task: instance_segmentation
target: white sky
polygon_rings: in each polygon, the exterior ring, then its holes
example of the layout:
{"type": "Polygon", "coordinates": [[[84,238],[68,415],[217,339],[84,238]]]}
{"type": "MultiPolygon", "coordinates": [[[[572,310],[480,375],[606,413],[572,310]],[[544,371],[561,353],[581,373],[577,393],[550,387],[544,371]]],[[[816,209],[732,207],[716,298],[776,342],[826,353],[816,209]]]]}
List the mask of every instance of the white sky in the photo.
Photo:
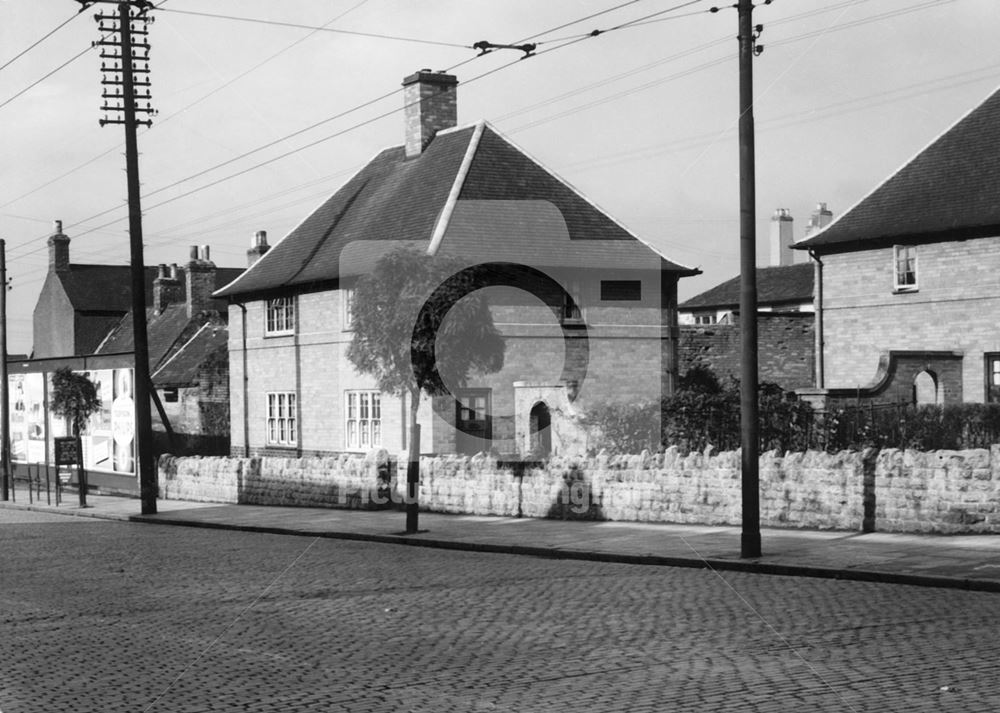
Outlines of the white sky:
{"type": "MultiPolygon", "coordinates": [[[[329,27],[469,46],[480,39],[509,44],[625,2],[606,0],[167,0],[151,27],[153,102],[161,113],[140,137],[146,263],[185,263],[189,245],[208,244],[218,266],[243,266],[253,231],[266,229],[273,244],[383,147],[402,143],[402,112],[372,120],[403,105],[399,80],[419,68],[447,69],[476,56],[474,50],[189,15],[178,11],[221,14],[296,24],[329,27]],[[393,96],[241,159],[236,157],[394,91],[393,96]],[[323,138],[322,143],[183,197],[187,193],[323,138]],[[227,161],[233,162],[161,191],[157,191],[227,161]]],[[[460,125],[485,119],[674,261],[702,268],[703,276],[681,280],[682,300],[739,273],[737,16],[731,8],[712,14],[707,0],[658,16],[661,21],[611,32],[515,63],[516,51],[495,52],[457,67],[460,125]]],[[[994,49],[1000,36],[1000,0],[775,0],[755,11],[766,50],[756,61],[758,262],[767,262],[769,218],[777,207],[791,209],[799,239],[818,200],[841,214],[1000,85],[1000,65],[994,49]]],[[[98,37],[94,6],[0,72],[0,237],[6,239],[9,277],[9,351],[31,351],[31,314],[47,268],[46,239],[54,219],[63,219],[73,262],[128,263],[122,126],[100,127],[100,58],[91,50],[7,104],[10,98],[89,47],[98,37]]],[[[78,6],[73,0],[0,0],[0,66],[74,14],[78,6]]],[[[559,46],[562,40],[680,6],[685,0],[637,0],[612,12],[539,36],[539,51],[559,46]]]]}

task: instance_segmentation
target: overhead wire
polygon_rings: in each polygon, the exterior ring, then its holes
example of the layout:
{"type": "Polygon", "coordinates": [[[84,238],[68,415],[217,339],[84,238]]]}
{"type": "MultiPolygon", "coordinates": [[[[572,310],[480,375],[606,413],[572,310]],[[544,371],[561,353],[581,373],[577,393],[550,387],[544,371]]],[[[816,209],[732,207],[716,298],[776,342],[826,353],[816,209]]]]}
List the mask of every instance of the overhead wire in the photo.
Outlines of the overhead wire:
{"type": "MultiPolygon", "coordinates": [[[[143,134],[156,129],[242,79],[303,42],[316,33],[312,32],[302,37],[232,78],[179,109],[157,120],[155,124],[145,130],[143,134]]],[[[1,208],[11,205],[69,176],[124,146],[124,142],[120,142],[114,146],[52,179],[0,205],[1,208]]],[[[323,27],[335,22],[370,1],[361,0],[354,5],[324,24],[323,27]]]]}
{"type": "Polygon", "coordinates": [[[456,48],[472,49],[471,45],[466,45],[455,43],[431,40],[421,38],[407,37],[368,32],[347,30],[336,28],[320,27],[296,23],[239,16],[217,14],[186,10],[171,9],[165,10],[170,13],[262,24],[272,26],[306,29],[316,32],[328,32],[362,37],[415,43],[456,48]]]}
{"type": "Polygon", "coordinates": [[[75,19],[81,13],[77,12],[61,23],[13,57],[0,66],[0,71],[4,70],[23,56],[38,46],[46,40],[75,19]]]}
{"type": "MultiPolygon", "coordinates": [[[[327,118],[303,128],[297,131],[282,137],[250,151],[208,168],[172,184],[160,188],[155,192],[161,192],[187,181],[194,179],[254,154],[272,147],[289,139],[307,132],[354,112],[368,107],[386,99],[390,98],[399,92],[398,89],[386,94],[358,105],[350,109],[327,118]]],[[[629,0],[629,1],[612,7],[602,11],[588,15],[550,29],[537,33],[526,39],[530,39],[600,16],[621,8],[634,4],[643,0],[629,0]]],[[[2,205],[9,205],[59,180],[92,163],[115,150],[122,145],[118,144],[99,155],[89,160],[69,171],[22,195],[15,199],[2,205]]],[[[87,222],[119,209],[122,206],[118,205],[94,215],[79,222],[87,222]]],[[[483,54],[480,54],[462,61],[450,67],[445,71],[452,71],[473,61],[479,58],[483,54]]],[[[183,109],[157,122],[161,125],[166,121],[201,101],[209,95],[206,95],[183,109]]],[[[257,65],[247,72],[237,77],[229,83],[234,82],[254,69],[270,60],[266,60],[262,63],[257,65]]],[[[367,1],[368,0],[362,0],[362,2],[346,11],[337,17],[341,17],[367,1]]],[[[321,31],[325,27],[300,26],[315,31],[321,31]]],[[[168,0],[163,0],[155,8],[161,10],[168,0]]],[[[175,11],[187,14],[205,14],[185,11],[175,11]]],[[[73,61],[90,49],[90,47],[72,60],[73,61]]],[[[467,45],[454,45],[463,48],[471,48],[467,45]]],[[[38,240],[44,239],[47,236],[40,236],[38,240]]],[[[308,148],[316,144],[312,144],[302,148],[308,148]]],[[[384,117],[382,116],[376,117],[376,120],[384,117]]],[[[169,12],[175,12],[172,8],[169,12]]],[[[466,80],[465,84],[470,83],[466,80]]],[[[702,0],[693,0],[697,2],[702,0]]]]}

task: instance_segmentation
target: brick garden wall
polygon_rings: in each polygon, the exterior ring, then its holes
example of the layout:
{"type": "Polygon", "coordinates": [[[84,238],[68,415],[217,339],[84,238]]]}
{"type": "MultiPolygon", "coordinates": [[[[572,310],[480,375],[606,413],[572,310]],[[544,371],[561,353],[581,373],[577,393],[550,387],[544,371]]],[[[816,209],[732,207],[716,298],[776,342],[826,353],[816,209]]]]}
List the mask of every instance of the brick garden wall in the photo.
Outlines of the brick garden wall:
{"type": "MultiPolygon", "coordinates": [[[[430,511],[488,515],[736,525],[740,523],[740,461],[737,453],[679,455],[674,448],[659,456],[599,456],[587,459],[553,459],[544,467],[525,467],[521,474],[486,457],[445,456],[422,459],[421,507],[430,511]]],[[[760,461],[761,523],[765,526],[860,530],[867,517],[877,530],[901,532],[1000,532],[1000,445],[990,450],[920,452],[887,450],[867,459],[860,453],[763,454],[760,461]]],[[[160,464],[161,498],[240,503],[334,507],[369,507],[390,503],[402,504],[404,488],[383,452],[366,456],[351,455],[323,458],[162,458],[160,464]],[[388,490],[379,490],[379,465],[392,482],[388,490]]]]}
{"type": "MultiPolygon", "coordinates": [[[[759,370],[760,380],[776,383],[786,390],[812,387],[815,382],[815,319],[813,313],[758,313],[759,370]]],[[[680,331],[679,348],[680,374],[696,363],[706,363],[721,379],[730,376],[739,378],[741,369],[739,324],[717,324],[704,326],[683,326],[680,331]]]]}

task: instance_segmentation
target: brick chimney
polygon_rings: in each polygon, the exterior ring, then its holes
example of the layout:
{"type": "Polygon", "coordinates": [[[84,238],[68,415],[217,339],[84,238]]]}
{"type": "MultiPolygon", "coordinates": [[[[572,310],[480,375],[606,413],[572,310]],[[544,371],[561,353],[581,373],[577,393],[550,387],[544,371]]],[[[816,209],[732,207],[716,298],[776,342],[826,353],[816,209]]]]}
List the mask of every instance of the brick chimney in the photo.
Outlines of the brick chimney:
{"type": "Polygon", "coordinates": [[[770,266],[777,266],[790,265],[794,263],[794,255],[790,245],[794,242],[793,229],[793,217],[788,209],[779,208],[772,214],[770,229],[770,266]]]}
{"type": "Polygon", "coordinates": [[[811,215],[805,230],[805,237],[808,237],[828,225],[832,220],[832,213],[827,207],[826,202],[819,202],[811,215]]]}
{"type": "Polygon", "coordinates": [[[186,284],[186,301],[188,318],[204,310],[211,309],[213,300],[212,294],[216,288],[216,265],[210,261],[209,246],[190,246],[190,259],[186,266],[187,277],[186,284]]]}
{"type": "Polygon", "coordinates": [[[172,266],[169,272],[166,264],[159,264],[158,273],[153,282],[153,302],[152,306],[156,314],[161,314],[169,304],[178,304],[184,301],[186,296],[184,286],[178,276],[176,265],[172,266]]]}
{"type": "Polygon", "coordinates": [[[437,72],[427,69],[423,69],[403,79],[405,115],[405,150],[407,159],[419,156],[432,140],[437,132],[457,125],[457,108],[455,87],[459,84],[457,78],[442,71],[437,72]]]}
{"type": "Polygon", "coordinates": [[[257,230],[251,241],[251,247],[247,251],[247,266],[249,267],[256,263],[270,248],[267,241],[267,233],[263,230],[257,230]]]}
{"type": "Polygon", "coordinates": [[[70,238],[62,232],[62,220],[55,220],[53,234],[49,237],[47,242],[49,255],[49,272],[64,273],[69,272],[70,268],[69,248],[70,238]]]}

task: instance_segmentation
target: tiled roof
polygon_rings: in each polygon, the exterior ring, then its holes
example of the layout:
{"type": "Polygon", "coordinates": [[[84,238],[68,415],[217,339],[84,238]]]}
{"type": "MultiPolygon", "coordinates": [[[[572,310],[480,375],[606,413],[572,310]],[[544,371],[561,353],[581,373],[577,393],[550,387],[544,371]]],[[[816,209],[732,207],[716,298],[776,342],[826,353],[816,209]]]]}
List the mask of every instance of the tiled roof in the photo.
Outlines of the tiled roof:
{"type": "MultiPolygon", "coordinates": [[[[807,302],[812,300],[814,285],[814,269],[812,264],[804,263],[784,266],[757,268],[756,273],[758,305],[763,306],[807,302]]],[[[691,298],[680,305],[679,309],[684,311],[713,308],[738,308],[740,301],[740,276],[735,277],[691,298]]]]}
{"type": "MultiPolygon", "coordinates": [[[[227,330],[223,316],[214,310],[205,311],[188,318],[185,304],[171,304],[158,315],[151,309],[147,311],[147,328],[150,371],[155,372],[174,358],[196,334],[205,329],[209,332],[227,334],[227,330]]],[[[101,344],[96,353],[116,353],[131,352],[134,348],[131,314],[124,317],[101,344]]],[[[197,351],[192,349],[184,359],[191,359],[197,351]]],[[[153,380],[158,385],[162,385],[158,378],[153,380]]]]}
{"type": "Polygon", "coordinates": [[[1000,177],[1000,89],[984,101],[853,207],[824,229],[808,239],[797,243],[795,247],[818,247],[903,239],[960,239],[1000,234],[1000,202],[997,198],[997,182],[1000,177]]]}
{"type": "Polygon", "coordinates": [[[207,321],[195,334],[178,346],[177,350],[154,371],[152,378],[155,385],[159,387],[192,385],[197,382],[200,369],[212,360],[224,360],[228,358],[228,332],[225,325],[207,321]]]}
{"type": "MultiPolygon", "coordinates": [[[[517,256],[538,266],[542,256],[566,265],[567,248],[591,266],[609,267],[658,264],[661,256],[484,123],[479,125],[440,132],[419,158],[407,160],[402,147],[386,149],[375,158],[239,278],[216,293],[216,297],[260,293],[283,288],[330,283],[342,275],[361,273],[381,254],[398,241],[419,241],[429,246],[440,220],[448,228],[443,235],[446,250],[483,248],[466,235],[451,241],[450,216],[460,217],[461,211],[449,212],[457,204],[487,202],[546,201],[555,206],[565,222],[572,245],[549,245],[543,240],[507,246],[517,256]]],[[[697,272],[665,260],[665,267],[689,275],[697,272]]]]}
{"type": "MultiPolygon", "coordinates": [[[[58,274],[68,298],[74,309],[79,312],[100,312],[123,313],[131,310],[131,268],[127,265],[101,265],[72,263],[68,272],[58,274]]],[[[222,268],[216,268],[216,287],[220,287],[232,281],[244,272],[243,268],[222,268]]],[[[157,267],[145,266],[146,303],[151,304],[153,295],[153,282],[157,275],[157,267]]],[[[225,310],[225,303],[220,301],[212,307],[225,310]]]]}
{"type": "MultiPolygon", "coordinates": [[[[131,290],[130,265],[94,265],[73,263],[67,273],[58,273],[68,298],[76,311],[110,312],[125,312],[131,308],[131,290]]],[[[152,283],[158,271],[155,267],[145,267],[146,296],[147,304],[152,301],[152,283]]]]}

